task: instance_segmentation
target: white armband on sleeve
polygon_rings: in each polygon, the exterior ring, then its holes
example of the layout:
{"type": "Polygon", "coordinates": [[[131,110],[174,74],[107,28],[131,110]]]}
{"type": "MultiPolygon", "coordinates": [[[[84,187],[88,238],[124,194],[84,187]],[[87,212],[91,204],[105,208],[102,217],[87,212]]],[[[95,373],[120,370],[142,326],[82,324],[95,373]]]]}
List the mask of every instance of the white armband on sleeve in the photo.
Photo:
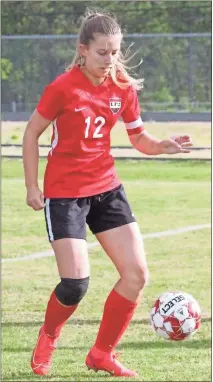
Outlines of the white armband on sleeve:
{"type": "Polygon", "coordinates": [[[137,120],[129,123],[125,123],[124,121],[127,130],[129,130],[134,129],[143,125],[143,122],[141,117],[140,116],[137,120]]]}

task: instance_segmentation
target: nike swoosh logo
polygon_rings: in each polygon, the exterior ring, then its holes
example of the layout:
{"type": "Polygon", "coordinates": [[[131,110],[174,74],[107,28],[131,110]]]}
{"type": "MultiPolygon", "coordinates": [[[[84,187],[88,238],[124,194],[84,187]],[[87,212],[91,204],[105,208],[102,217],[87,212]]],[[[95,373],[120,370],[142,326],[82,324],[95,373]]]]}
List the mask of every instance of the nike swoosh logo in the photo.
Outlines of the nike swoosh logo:
{"type": "Polygon", "coordinates": [[[80,108],[75,108],[75,112],[81,111],[82,110],[86,108],[84,107],[80,108]]]}

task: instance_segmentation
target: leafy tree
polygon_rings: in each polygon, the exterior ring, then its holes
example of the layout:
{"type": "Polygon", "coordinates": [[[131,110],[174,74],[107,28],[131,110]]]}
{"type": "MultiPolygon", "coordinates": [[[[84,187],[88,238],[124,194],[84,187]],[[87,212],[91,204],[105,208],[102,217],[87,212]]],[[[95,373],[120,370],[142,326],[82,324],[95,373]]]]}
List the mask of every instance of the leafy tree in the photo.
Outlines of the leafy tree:
{"type": "MultiPolygon", "coordinates": [[[[48,35],[77,34],[84,13],[87,7],[114,13],[121,25],[124,33],[170,33],[211,32],[211,1],[88,1],[84,2],[70,1],[2,1],[2,35],[48,35]]],[[[175,39],[168,37],[125,38],[125,47],[135,42],[132,52],[139,51],[131,63],[136,66],[142,56],[143,64],[135,70],[137,76],[145,78],[144,89],[140,95],[142,104],[167,102],[168,103],[186,104],[190,101],[211,102],[211,88],[210,84],[211,72],[211,39],[198,37],[194,38],[175,39]]],[[[46,84],[53,80],[55,76],[64,71],[65,67],[72,59],[75,49],[76,39],[45,39],[8,40],[2,40],[2,94],[3,108],[14,100],[21,107],[31,111],[37,102],[46,84]]]]}

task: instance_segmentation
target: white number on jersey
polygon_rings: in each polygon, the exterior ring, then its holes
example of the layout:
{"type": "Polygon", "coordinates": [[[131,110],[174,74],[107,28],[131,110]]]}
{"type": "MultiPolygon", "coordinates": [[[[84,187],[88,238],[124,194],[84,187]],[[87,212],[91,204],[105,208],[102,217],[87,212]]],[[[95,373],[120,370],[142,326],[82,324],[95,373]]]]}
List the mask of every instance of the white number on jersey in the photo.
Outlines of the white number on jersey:
{"type": "MultiPolygon", "coordinates": [[[[98,125],[95,130],[93,134],[93,138],[99,138],[103,137],[103,134],[99,132],[105,123],[105,119],[101,116],[97,116],[94,122],[97,126],[98,123],[98,125]]],[[[88,138],[89,136],[89,131],[91,123],[91,118],[90,116],[85,119],[86,124],[85,133],[85,138],[88,138]]]]}

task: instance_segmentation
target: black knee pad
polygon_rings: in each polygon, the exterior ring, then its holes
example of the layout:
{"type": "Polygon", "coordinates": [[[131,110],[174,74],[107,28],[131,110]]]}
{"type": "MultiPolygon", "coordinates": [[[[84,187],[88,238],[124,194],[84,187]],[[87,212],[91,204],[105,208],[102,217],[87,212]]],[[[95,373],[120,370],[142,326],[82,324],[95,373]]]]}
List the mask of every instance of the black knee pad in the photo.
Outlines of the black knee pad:
{"type": "Polygon", "coordinates": [[[86,293],[88,288],[89,282],[89,277],[85,277],[87,278],[79,279],[61,278],[61,282],[56,286],[55,290],[55,294],[58,300],[64,305],[70,306],[75,305],[79,303],[86,293]]]}

